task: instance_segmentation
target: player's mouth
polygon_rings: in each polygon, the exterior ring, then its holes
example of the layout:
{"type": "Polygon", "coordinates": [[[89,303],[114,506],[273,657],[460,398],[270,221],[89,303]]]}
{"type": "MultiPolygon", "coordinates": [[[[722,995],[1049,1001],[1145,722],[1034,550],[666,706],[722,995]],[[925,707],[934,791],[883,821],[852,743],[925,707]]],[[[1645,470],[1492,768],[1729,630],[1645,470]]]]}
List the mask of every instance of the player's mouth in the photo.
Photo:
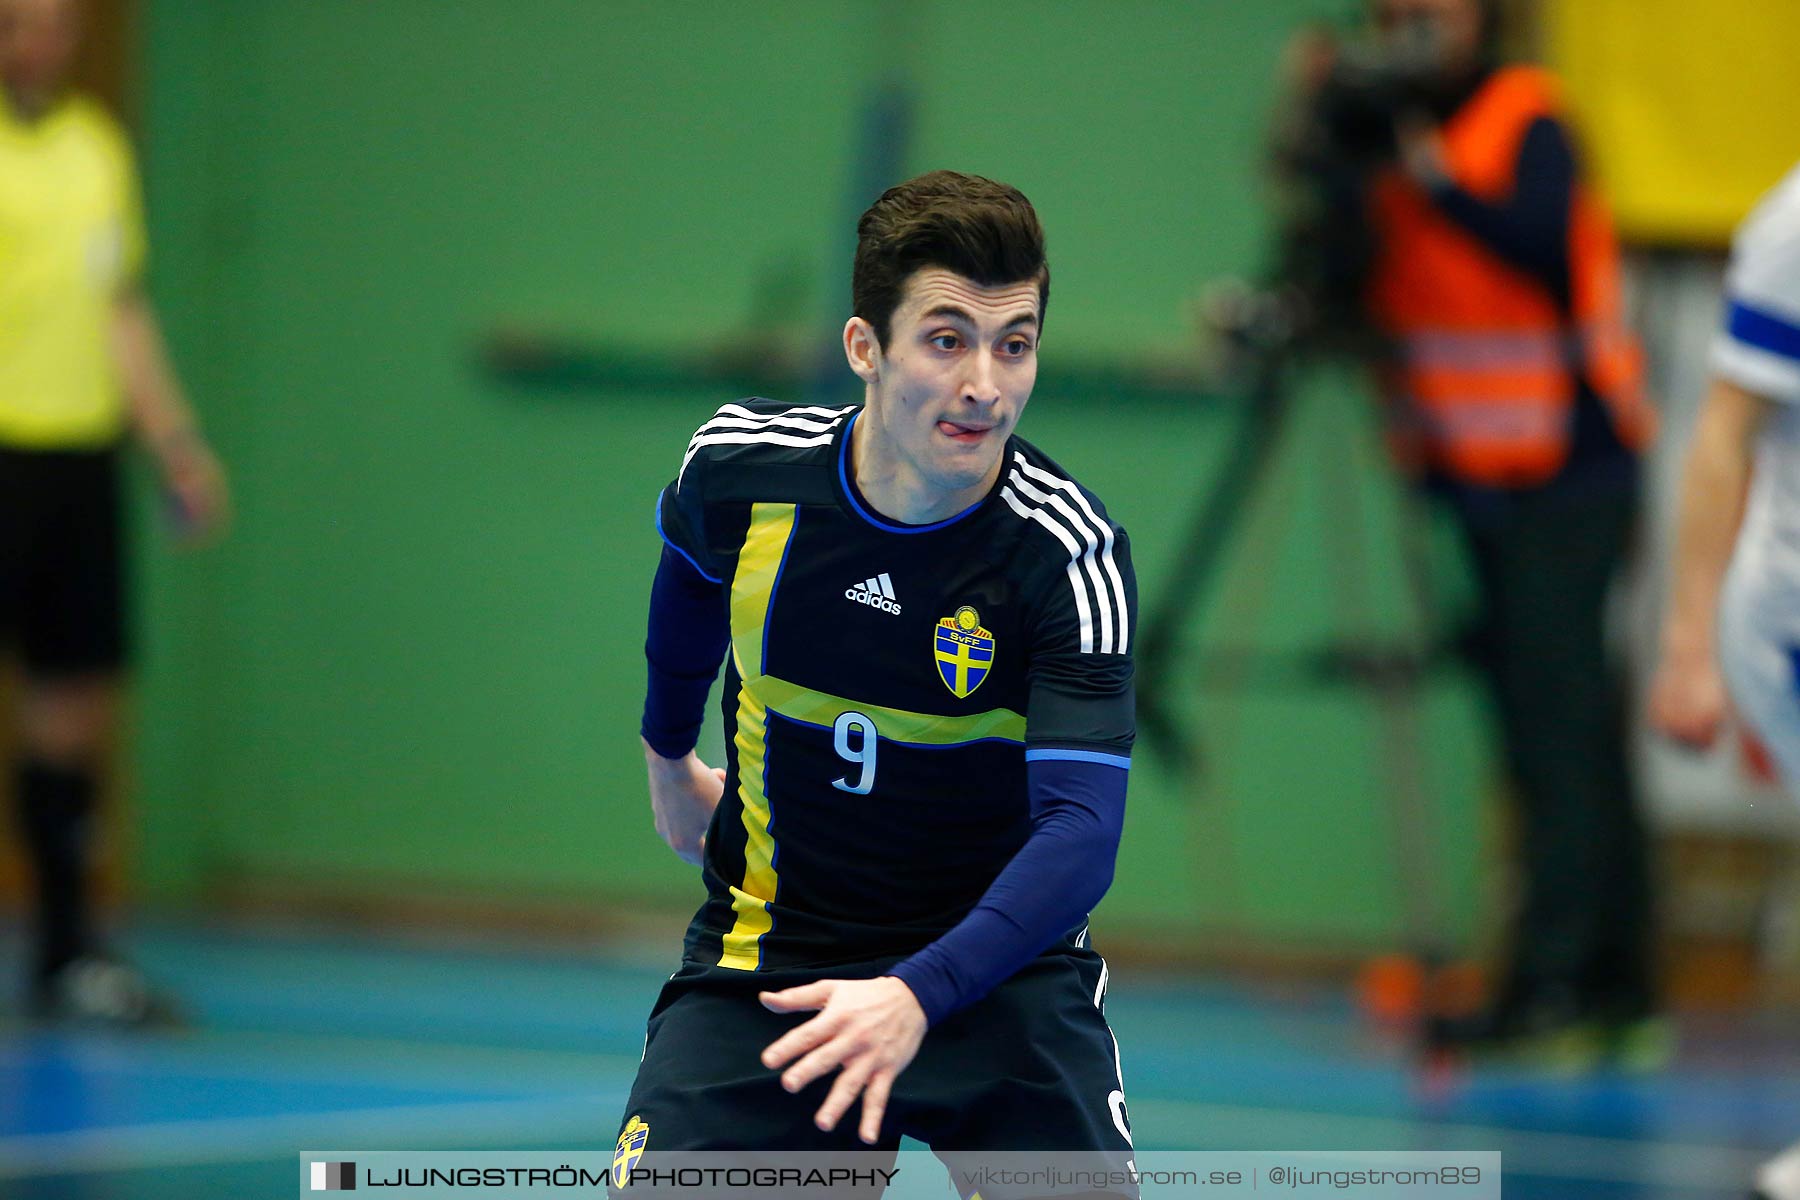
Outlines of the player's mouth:
{"type": "Polygon", "coordinates": [[[997,427],[990,425],[978,425],[958,423],[940,419],[936,425],[937,431],[961,445],[973,445],[979,443],[997,427]]]}

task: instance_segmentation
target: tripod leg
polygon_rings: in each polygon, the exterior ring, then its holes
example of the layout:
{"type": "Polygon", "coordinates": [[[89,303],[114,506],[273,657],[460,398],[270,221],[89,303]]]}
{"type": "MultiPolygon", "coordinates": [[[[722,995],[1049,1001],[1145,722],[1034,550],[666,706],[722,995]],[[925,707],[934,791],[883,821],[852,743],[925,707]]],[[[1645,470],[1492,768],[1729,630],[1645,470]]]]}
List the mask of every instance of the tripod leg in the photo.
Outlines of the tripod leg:
{"type": "Polygon", "coordinates": [[[1421,633],[1430,617],[1422,533],[1410,508],[1399,512],[1402,566],[1412,611],[1411,629],[1400,635],[1379,628],[1375,612],[1376,598],[1369,568],[1368,538],[1357,496],[1356,461],[1344,448],[1368,446],[1366,428],[1335,437],[1322,466],[1333,509],[1342,517],[1329,541],[1331,586],[1349,620],[1348,637],[1371,647],[1379,640],[1396,643],[1388,652],[1352,656],[1363,663],[1363,685],[1373,692],[1383,794],[1386,798],[1406,949],[1421,968],[1423,1014],[1430,1015],[1436,1003],[1432,983],[1446,960],[1447,941],[1442,928],[1444,890],[1423,730],[1425,647],[1430,639],[1421,633]]]}
{"type": "Polygon", "coordinates": [[[1149,748],[1178,770],[1199,770],[1200,750],[1172,715],[1169,696],[1181,634],[1190,616],[1219,575],[1227,549],[1272,458],[1289,405],[1285,387],[1285,363],[1275,351],[1265,351],[1256,362],[1245,411],[1224,462],[1195,509],[1171,570],[1148,613],[1138,645],[1139,675],[1137,689],[1138,723],[1149,748]]]}

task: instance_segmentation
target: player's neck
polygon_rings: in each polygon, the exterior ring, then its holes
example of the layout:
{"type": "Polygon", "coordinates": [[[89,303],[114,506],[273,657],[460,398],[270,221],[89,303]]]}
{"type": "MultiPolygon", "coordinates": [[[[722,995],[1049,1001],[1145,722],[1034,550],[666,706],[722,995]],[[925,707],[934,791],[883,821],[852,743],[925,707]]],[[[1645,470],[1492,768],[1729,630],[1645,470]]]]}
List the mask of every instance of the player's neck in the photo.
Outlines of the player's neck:
{"type": "Polygon", "coordinates": [[[930,524],[953,517],[981,501],[991,489],[1005,461],[999,458],[980,483],[950,492],[925,480],[913,464],[884,442],[874,422],[857,419],[851,430],[850,456],[852,477],[863,500],[881,516],[896,523],[912,525],[930,524]]]}

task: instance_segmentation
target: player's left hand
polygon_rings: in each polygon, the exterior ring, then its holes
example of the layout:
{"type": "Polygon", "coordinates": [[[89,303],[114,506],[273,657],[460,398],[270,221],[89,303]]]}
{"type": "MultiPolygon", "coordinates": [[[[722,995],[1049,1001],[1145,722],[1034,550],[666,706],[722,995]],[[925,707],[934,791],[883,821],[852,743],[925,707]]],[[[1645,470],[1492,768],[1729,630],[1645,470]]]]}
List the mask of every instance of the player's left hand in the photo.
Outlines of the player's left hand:
{"type": "Polygon", "coordinates": [[[763,1050],[762,1063],[773,1070],[787,1066],[780,1080],[787,1091],[796,1092],[838,1067],[843,1069],[814,1119],[819,1128],[830,1132],[858,1097],[862,1097],[861,1141],[876,1144],[893,1081],[915,1057],[927,1029],[927,1019],[911,989],[897,977],[885,976],[868,980],[825,980],[758,996],[765,1007],[776,1012],[818,1011],[818,1015],[793,1029],[763,1050]]]}

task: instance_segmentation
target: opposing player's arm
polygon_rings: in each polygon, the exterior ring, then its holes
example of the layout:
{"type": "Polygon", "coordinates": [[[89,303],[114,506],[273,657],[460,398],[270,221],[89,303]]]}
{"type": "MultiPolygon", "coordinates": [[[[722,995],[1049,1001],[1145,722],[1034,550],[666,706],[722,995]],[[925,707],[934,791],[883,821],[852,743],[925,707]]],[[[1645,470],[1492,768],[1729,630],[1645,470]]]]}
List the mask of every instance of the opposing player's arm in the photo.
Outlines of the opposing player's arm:
{"type": "Polygon", "coordinates": [[[1650,717],[1662,733],[1683,744],[1704,748],[1714,741],[1730,707],[1716,652],[1715,634],[1720,590],[1741,527],[1752,470],[1755,440],[1772,402],[1724,378],[1714,378],[1700,414],[1683,476],[1670,607],[1662,632],[1660,664],[1651,690],[1650,717]]]}
{"type": "Polygon", "coordinates": [[[1757,436],[1778,403],[1800,403],[1800,251],[1795,206],[1776,194],[1745,222],[1735,240],[1723,322],[1711,349],[1713,380],[1699,415],[1683,481],[1671,602],[1663,633],[1660,666],[1651,690],[1650,717],[1655,726],[1676,740],[1700,747],[1711,743],[1728,712],[1727,696],[1716,653],[1715,636],[1720,590],[1743,520],[1757,436]]]}
{"type": "Polygon", "coordinates": [[[706,828],[722,794],[724,771],[705,765],[693,751],[704,718],[705,700],[729,643],[729,623],[723,574],[706,544],[704,501],[705,463],[691,447],[681,473],[658,498],[655,523],[665,546],[652,587],[646,644],[647,686],[641,730],[653,817],[657,831],[680,858],[697,865],[701,859],[706,828]]]}

